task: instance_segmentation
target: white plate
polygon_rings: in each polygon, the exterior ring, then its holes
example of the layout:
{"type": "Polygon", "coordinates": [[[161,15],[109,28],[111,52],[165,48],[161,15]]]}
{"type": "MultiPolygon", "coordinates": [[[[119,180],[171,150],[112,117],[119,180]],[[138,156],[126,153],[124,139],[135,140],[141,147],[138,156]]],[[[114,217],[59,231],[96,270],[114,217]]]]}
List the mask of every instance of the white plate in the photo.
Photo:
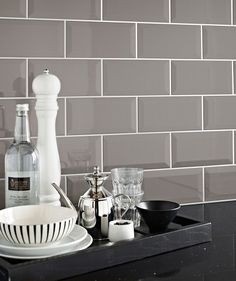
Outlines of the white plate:
{"type": "Polygon", "coordinates": [[[0,237],[0,255],[2,253],[11,255],[15,255],[23,257],[26,256],[34,257],[51,255],[67,250],[67,251],[72,249],[80,245],[80,244],[87,236],[87,230],[81,226],[79,225],[75,225],[75,226],[71,233],[60,241],[48,245],[40,246],[33,246],[27,247],[14,244],[11,243],[4,239],[5,238],[0,237]]]}
{"type": "Polygon", "coordinates": [[[17,259],[39,259],[46,258],[59,255],[71,253],[75,253],[74,252],[83,250],[87,248],[92,244],[93,240],[93,239],[88,233],[86,237],[86,238],[81,241],[77,246],[70,249],[65,250],[65,249],[62,251],[58,251],[53,253],[49,253],[44,255],[23,256],[19,254],[10,254],[6,252],[2,253],[3,252],[0,252],[0,256],[3,257],[17,259]]]}

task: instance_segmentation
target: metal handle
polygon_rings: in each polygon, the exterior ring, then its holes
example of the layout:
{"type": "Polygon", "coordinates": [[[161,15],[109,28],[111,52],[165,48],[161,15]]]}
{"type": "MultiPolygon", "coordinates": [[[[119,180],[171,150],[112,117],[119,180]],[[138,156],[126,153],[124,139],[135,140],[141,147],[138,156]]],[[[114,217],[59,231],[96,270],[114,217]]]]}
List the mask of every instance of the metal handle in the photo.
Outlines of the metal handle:
{"type": "Polygon", "coordinates": [[[55,183],[50,184],[54,187],[59,194],[61,199],[65,205],[66,207],[70,208],[76,212],[77,212],[74,206],[70,200],[64,192],[56,183],[55,183]]]}
{"type": "Polygon", "coordinates": [[[121,211],[119,211],[119,215],[121,220],[123,217],[127,212],[131,206],[132,200],[131,202],[131,198],[127,195],[121,193],[119,194],[118,194],[114,196],[114,200],[117,198],[122,196],[127,198],[129,202],[127,207],[125,209],[121,215],[121,211]]]}

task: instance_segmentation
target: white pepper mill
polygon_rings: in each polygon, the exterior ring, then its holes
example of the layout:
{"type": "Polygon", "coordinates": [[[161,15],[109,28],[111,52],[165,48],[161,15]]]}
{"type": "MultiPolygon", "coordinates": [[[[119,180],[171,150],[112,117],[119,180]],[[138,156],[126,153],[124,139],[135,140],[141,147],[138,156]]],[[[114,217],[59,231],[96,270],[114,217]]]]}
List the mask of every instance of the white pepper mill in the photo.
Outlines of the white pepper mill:
{"type": "Polygon", "coordinates": [[[52,187],[51,183],[56,183],[59,187],[61,176],[61,169],[56,137],[56,132],[55,127],[58,108],[57,97],[61,88],[61,83],[57,76],[50,74],[48,69],[44,69],[43,73],[34,78],[32,85],[32,87],[37,99],[35,108],[38,121],[38,133],[37,148],[39,152],[40,168],[40,191],[39,198],[40,204],[48,204],[58,206],[60,206],[60,197],[56,190],[52,187]]]}

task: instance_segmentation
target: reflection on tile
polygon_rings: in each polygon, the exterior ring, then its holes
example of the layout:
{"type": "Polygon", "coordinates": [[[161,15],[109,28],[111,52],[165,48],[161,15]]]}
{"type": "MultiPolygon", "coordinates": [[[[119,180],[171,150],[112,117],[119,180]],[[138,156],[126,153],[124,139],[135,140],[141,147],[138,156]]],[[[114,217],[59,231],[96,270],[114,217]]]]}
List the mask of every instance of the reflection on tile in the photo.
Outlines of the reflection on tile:
{"type": "MultiPolygon", "coordinates": [[[[83,176],[68,176],[67,179],[67,195],[72,202],[75,206],[76,207],[78,207],[79,197],[81,196],[87,191],[89,187],[83,176]]],[[[91,173],[93,172],[91,168],[91,173]]]]}
{"type": "Polygon", "coordinates": [[[148,169],[161,168],[169,167],[169,134],[152,134],[150,135],[135,135],[113,136],[104,136],[104,170],[109,172],[112,168],[124,166],[131,167],[131,166],[144,168],[148,169]]]}
{"type": "Polygon", "coordinates": [[[203,200],[202,187],[202,175],[200,167],[199,169],[183,169],[177,170],[173,169],[171,170],[155,171],[145,172],[143,185],[144,189],[144,199],[147,200],[170,200],[182,203],[199,202],[203,200]]]}
{"type": "Polygon", "coordinates": [[[0,0],[0,17],[25,17],[26,15],[26,1],[24,0],[0,0]]]}
{"type": "Polygon", "coordinates": [[[91,171],[92,167],[97,165],[101,167],[101,142],[100,137],[96,137],[90,136],[92,137],[63,137],[57,138],[58,148],[60,156],[61,164],[62,174],[67,174],[86,173],[91,171]]]}
{"type": "Polygon", "coordinates": [[[234,166],[230,166],[226,167],[216,167],[206,168],[205,171],[205,196],[206,200],[214,200],[235,199],[236,197],[236,191],[235,187],[236,177],[236,167],[234,166]]]}
{"type": "Polygon", "coordinates": [[[0,56],[5,57],[17,56],[22,57],[35,57],[39,56],[44,57],[58,57],[63,56],[64,39],[63,38],[63,22],[58,21],[22,20],[10,20],[0,19],[0,36],[1,40],[0,49],[0,56]]]}
{"type": "Polygon", "coordinates": [[[29,17],[50,18],[57,18],[76,19],[80,19],[93,20],[100,19],[100,0],[66,0],[68,1],[60,0],[29,0],[29,17]]]}
{"type": "Polygon", "coordinates": [[[235,128],[236,120],[236,97],[232,96],[228,96],[226,97],[204,97],[204,119],[205,129],[233,129],[235,128]]]}
{"type": "Polygon", "coordinates": [[[0,62],[0,97],[16,97],[25,96],[26,94],[25,79],[26,81],[26,64],[25,60],[21,59],[17,60],[9,59],[1,59],[0,62]]]}
{"type": "MultiPolygon", "coordinates": [[[[21,99],[13,100],[3,99],[5,100],[0,100],[0,138],[3,137],[12,137],[14,134],[16,110],[16,104],[29,103],[29,109],[30,107],[29,115],[29,119],[31,136],[37,136],[37,120],[35,110],[35,99],[21,99]]],[[[57,116],[56,125],[56,134],[59,135],[63,135],[65,131],[64,118],[64,100],[60,99],[58,101],[59,108],[57,116]]]]}
{"type": "Polygon", "coordinates": [[[29,60],[29,89],[30,95],[34,96],[32,89],[32,82],[34,77],[41,73],[43,69],[48,68],[50,72],[58,76],[61,82],[61,90],[58,96],[67,96],[90,95],[100,95],[101,87],[101,76],[100,69],[101,71],[100,61],[96,60],[71,60],[63,59],[57,60],[51,59],[45,60],[38,59],[34,60],[29,60]]]}
{"type": "Polygon", "coordinates": [[[169,67],[167,61],[146,61],[138,60],[140,61],[130,60],[111,60],[107,61],[104,61],[104,84],[103,88],[104,92],[104,95],[148,95],[169,94],[169,67]]]}
{"type": "Polygon", "coordinates": [[[135,53],[135,25],[127,23],[102,23],[90,22],[67,22],[67,56],[72,57],[114,57],[134,57],[135,53]]]}
{"type": "Polygon", "coordinates": [[[201,97],[152,97],[150,98],[139,98],[139,131],[145,132],[154,131],[160,131],[183,130],[188,130],[201,129],[201,97]]]}
{"type": "Polygon", "coordinates": [[[236,57],[236,27],[234,26],[224,27],[226,26],[206,26],[204,27],[203,28],[203,50],[204,58],[228,59],[235,59],[236,57]]]}
{"type": "Polygon", "coordinates": [[[67,126],[68,134],[87,134],[110,133],[116,133],[135,132],[136,104],[135,98],[85,98],[83,99],[68,99],[67,106],[67,126]]]}
{"type": "Polygon", "coordinates": [[[227,24],[231,24],[231,1],[229,0],[221,1],[223,0],[197,0],[199,1],[191,0],[172,0],[171,13],[172,11],[172,22],[196,23],[204,23],[227,24]]]}
{"type": "Polygon", "coordinates": [[[195,166],[208,165],[213,165],[228,164],[232,163],[232,136],[231,132],[195,132],[193,133],[174,133],[172,140],[172,149],[173,153],[172,157],[173,161],[173,167],[195,166]]]}
{"type": "Polygon", "coordinates": [[[5,163],[4,165],[5,154],[8,148],[12,142],[12,140],[10,139],[8,140],[0,140],[0,178],[4,178],[5,176],[5,163]]]}
{"type": "Polygon", "coordinates": [[[114,0],[103,0],[103,18],[106,20],[118,20],[116,21],[122,20],[145,21],[157,21],[166,22],[168,21],[169,13],[168,1],[164,0],[119,0],[120,1],[114,0]]]}
{"type": "Polygon", "coordinates": [[[200,49],[201,45],[200,38],[200,26],[170,25],[163,24],[158,25],[144,24],[138,24],[138,56],[141,57],[153,58],[157,57],[162,58],[200,58],[200,49]]]}
{"type": "Polygon", "coordinates": [[[177,95],[202,94],[232,94],[232,71],[231,62],[223,62],[219,61],[215,62],[211,61],[172,61],[172,93],[177,95]]]}
{"type": "Polygon", "coordinates": [[[4,180],[0,180],[0,209],[6,208],[5,207],[5,180],[3,179],[4,180]]]}

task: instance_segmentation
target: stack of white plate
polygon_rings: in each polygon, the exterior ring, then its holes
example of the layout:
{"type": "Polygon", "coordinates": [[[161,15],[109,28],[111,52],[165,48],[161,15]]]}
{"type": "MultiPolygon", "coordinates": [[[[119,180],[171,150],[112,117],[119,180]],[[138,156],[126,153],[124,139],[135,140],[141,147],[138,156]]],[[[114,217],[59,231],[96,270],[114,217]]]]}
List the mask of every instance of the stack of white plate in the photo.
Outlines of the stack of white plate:
{"type": "Polygon", "coordinates": [[[17,245],[7,241],[6,239],[0,236],[0,256],[9,258],[20,259],[34,259],[45,258],[63,254],[76,252],[87,248],[91,245],[93,241],[92,237],[88,234],[86,229],[79,225],[75,225],[75,226],[71,233],[60,241],[46,245],[32,246],[27,247],[25,246],[17,245]]]}

